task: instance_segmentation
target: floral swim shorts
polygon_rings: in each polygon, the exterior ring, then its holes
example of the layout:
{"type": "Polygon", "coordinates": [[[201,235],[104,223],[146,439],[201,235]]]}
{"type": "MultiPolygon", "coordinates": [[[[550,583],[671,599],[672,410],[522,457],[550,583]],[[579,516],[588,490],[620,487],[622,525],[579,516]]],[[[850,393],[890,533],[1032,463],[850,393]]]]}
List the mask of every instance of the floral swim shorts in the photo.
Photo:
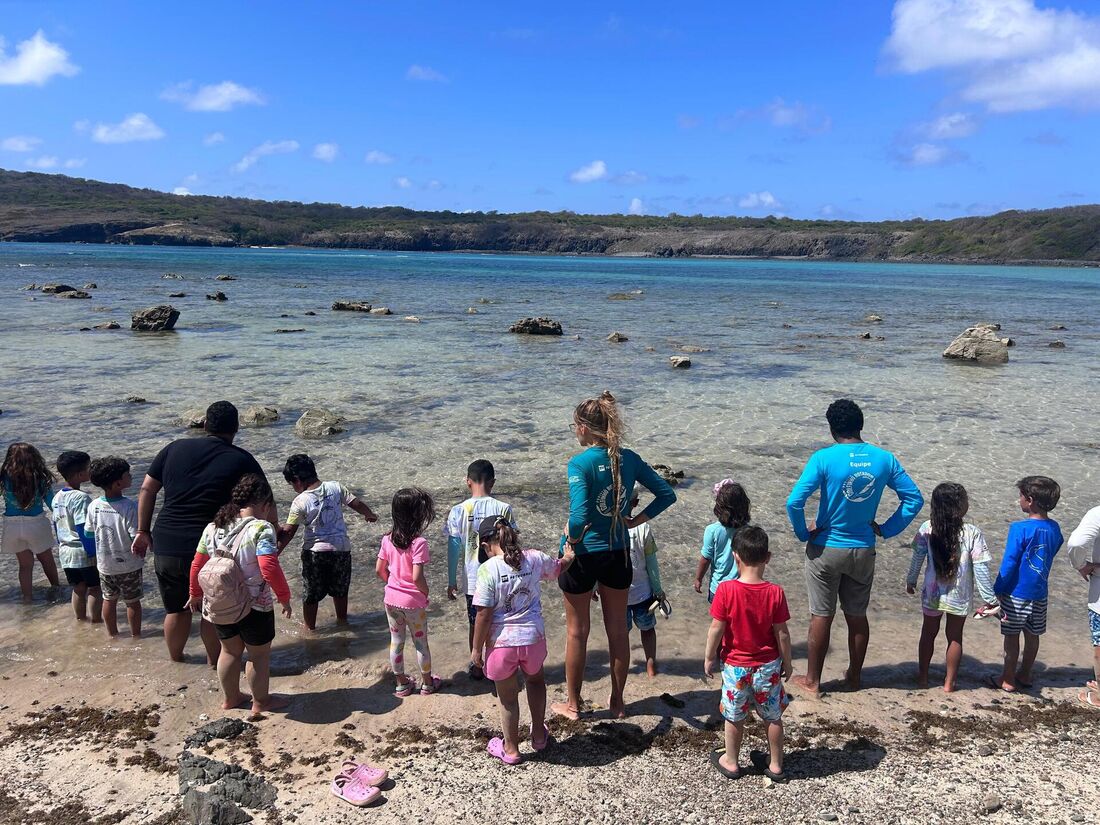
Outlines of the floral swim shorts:
{"type": "Polygon", "coordinates": [[[1089,612],[1091,640],[1093,647],[1100,647],[1100,613],[1098,613],[1089,609],[1088,614],[1089,612]]]}
{"type": "Polygon", "coordinates": [[[723,680],[720,711],[725,719],[734,723],[743,721],[753,707],[763,721],[778,721],[791,700],[784,688],[781,675],[782,659],[778,658],[770,663],[753,667],[744,667],[723,663],[722,674],[723,680]]]}

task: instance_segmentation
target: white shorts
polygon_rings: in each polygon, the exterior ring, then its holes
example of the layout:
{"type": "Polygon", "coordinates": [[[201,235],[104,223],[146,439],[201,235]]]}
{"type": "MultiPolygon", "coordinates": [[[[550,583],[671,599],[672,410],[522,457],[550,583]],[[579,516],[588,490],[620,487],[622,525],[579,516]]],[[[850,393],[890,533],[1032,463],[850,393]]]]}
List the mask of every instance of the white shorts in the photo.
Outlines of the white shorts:
{"type": "Polygon", "coordinates": [[[44,514],[39,516],[4,516],[3,521],[2,539],[0,539],[0,548],[4,554],[14,554],[28,550],[37,554],[53,549],[56,545],[56,539],[52,523],[44,514]]]}

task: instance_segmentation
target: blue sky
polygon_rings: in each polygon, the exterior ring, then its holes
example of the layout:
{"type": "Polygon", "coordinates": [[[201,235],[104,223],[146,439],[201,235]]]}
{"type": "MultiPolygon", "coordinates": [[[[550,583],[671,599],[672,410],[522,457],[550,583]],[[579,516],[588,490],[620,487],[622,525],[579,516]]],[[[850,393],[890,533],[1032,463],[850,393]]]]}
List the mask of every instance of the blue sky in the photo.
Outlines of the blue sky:
{"type": "Polygon", "coordinates": [[[264,3],[0,2],[0,168],[57,172],[169,191],[367,205],[397,204],[422,209],[734,214],[865,219],[941,217],[1100,202],[1095,150],[1100,119],[1100,0],[1069,0],[1071,6],[1048,6],[1028,0],[927,0],[684,4],[636,2],[619,6],[562,2],[547,11],[500,3],[310,3],[264,3]]]}

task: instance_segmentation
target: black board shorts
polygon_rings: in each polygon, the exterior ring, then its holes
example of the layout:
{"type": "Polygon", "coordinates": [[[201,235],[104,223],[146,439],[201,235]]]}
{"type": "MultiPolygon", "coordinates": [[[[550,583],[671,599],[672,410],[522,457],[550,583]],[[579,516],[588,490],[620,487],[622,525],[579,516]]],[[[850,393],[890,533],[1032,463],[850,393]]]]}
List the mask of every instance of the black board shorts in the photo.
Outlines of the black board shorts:
{"type": "Polygon", "coordinates": [[[190,570],[193,557],[154,555],[154,568],[163,605],[167,614],[188,612],[187,603],[190,598],[190,570]]]}
{"type": "Polygon", "coordinates": [[[269,643],[275,638],[275,619],[273,611],[263,611],[252,609],[248,615],[237,623],[223,625],[219,624],[214,625],[221,640],[227,640],[239,636],[246,645],[258,647],[269,643]]]}
{"type": "Polygon", "coordinates": [[[68,584],[73,587],[83,584],[90,588],[100,588],[100,576],[97,567],[93,566],[81,568],[63,568],[68,584]]]}
{"type": "Polygon", "coordinates": [[[627,549],[580,553],[573,562],[558,578],[559,587],[563,592],[576,595],[590,592],[599,584],[609,588],[625,590],[629,588],[633,579],[633,570],[627,549]]]}

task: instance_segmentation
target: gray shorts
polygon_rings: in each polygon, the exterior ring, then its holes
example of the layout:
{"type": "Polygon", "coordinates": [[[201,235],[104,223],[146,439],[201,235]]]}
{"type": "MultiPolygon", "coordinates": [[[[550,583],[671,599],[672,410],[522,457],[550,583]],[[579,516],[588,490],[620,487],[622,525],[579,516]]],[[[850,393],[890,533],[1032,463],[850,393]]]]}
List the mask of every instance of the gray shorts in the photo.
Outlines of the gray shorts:
{"type": "Polygon", "coordinates": [[[811,614],[817,616],[835,616],[838,595],[841,609],[846,615],[864,616],[867,612],[874,577],[876,552],[873,547],[848,548],[826,547],[808,543],[806,547],[806,585],[811,614]]]}

